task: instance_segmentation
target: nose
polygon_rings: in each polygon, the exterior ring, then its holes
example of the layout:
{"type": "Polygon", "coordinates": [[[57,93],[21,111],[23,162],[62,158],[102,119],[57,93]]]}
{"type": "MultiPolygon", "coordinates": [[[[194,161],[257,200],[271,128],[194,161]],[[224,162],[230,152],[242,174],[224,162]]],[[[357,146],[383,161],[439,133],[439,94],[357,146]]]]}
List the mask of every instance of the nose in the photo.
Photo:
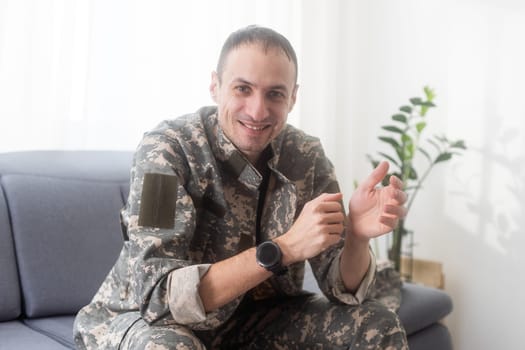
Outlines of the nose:
{"type": "Polygon", "coordinates": [[[262,121],[266,119],[268,115],[268,110],[266,104],[265,97],[261,94],[253,94],[248,100],[246,104],[246,113],[255,121],[262,121]]]}

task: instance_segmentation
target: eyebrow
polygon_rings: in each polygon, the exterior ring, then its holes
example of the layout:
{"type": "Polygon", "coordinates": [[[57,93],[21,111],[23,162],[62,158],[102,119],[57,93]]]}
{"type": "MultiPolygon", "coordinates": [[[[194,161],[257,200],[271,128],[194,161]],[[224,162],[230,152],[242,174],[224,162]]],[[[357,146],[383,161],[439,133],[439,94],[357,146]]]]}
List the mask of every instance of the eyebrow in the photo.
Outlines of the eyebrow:
{"type": "MultiPolygon", "coordinates": [[[[281,90],[287,92],[288,92],[288,88],[283,84],[276,84],[278,85],[274,85],[270,86],[268,90],[281,90]]],[[[235,82],[244,84],[252,86],[257,86],[257,85],[249,81],[239,77],[240,78],[235,78],[232,82],[232,83],[236,83],[235,82]]]]}

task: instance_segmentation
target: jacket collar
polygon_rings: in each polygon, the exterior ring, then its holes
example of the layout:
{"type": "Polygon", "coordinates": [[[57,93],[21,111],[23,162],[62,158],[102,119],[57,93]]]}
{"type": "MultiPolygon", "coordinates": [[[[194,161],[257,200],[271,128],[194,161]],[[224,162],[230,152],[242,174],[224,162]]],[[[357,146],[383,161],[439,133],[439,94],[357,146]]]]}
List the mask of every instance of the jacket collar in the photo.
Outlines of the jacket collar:
{"type": "MultiPolygon", "coordinates": [[[[217,109],[215,108],[205,109],[209,114],[203,118],[205,122],[205,127],[212,150],[216,158],[226,164],[230,172],[242,183],[251,190],[256,191],[259,187],[262,181],[262,176],[259,172],[237,148],[226,135],[220,125],[219,127],[217,109]]],[[[272,156],[268,162],[269,167],[282,182],[291,182],[279,170],[279,165],[280,155],[286,127],[270,144],[272,156]]]]}

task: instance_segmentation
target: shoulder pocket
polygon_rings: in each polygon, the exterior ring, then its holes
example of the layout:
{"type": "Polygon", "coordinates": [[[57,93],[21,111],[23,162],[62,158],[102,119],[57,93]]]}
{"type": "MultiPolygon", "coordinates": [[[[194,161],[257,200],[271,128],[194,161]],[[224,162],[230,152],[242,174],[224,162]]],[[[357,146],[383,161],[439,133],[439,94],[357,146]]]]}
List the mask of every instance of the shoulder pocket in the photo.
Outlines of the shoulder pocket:
{"type": "Polygon", "coordinates": [[[159,228],[169,229],[174,227],[178,180],[175,175],[146,173],[144,176],[142,192],[141,196],[140,209],[138,224],[141,226],[159,228]]]}

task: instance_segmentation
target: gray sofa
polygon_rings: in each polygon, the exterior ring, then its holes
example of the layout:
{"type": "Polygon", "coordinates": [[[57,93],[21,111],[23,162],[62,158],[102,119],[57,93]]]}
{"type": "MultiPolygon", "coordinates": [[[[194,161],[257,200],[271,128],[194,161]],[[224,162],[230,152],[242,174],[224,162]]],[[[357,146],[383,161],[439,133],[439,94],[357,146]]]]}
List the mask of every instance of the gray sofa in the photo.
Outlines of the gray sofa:
{"type": "MultiPolygon", "coordinates": [[[[75,314],[84,305],[88,303],[118,255],[122,242],[119,218],[119,211],[127,197],[129,172],[132,156],[131,152],[95,151],[36,151],[5,153],[0,155],[0,349],[67,349],[73,347],[72,327],[75,314]]],[[[442,291],[405,283],[402,290],[403,300],[399,315],[407,331],[411,349],[451,349],[450,335],[446,327],[439,321],[452,311],[451,298],[442,291]]],[[[308,274],[305,289],[316,290],[315,280],[308,274]]]]}

